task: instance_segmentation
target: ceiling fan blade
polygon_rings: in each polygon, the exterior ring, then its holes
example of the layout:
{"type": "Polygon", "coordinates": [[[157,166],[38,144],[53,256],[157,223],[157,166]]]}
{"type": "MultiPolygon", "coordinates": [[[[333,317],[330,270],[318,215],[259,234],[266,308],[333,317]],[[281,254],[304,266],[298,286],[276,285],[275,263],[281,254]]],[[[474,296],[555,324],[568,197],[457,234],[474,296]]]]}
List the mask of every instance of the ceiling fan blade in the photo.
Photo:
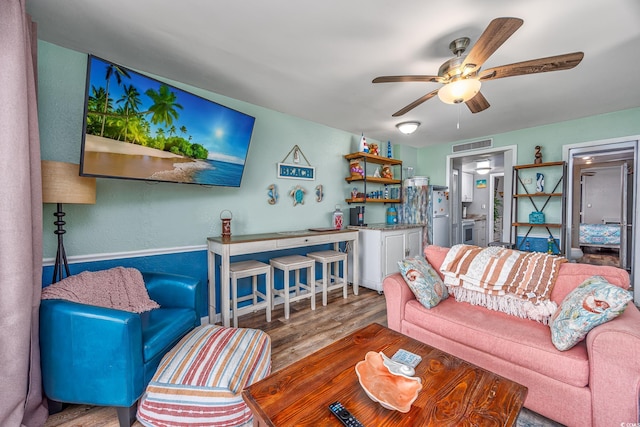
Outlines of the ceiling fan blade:
{"type": "Polygon", "coordinates": [[[478,39],[465,59],[462,65],[461,69],[465,70],[465,74],[478,68],[510,37],[518,30],[523,23],[521,18],[503,17],[492,20],[485,30],[478,39]]]}
{"type": "Polygon", "coordinates": [[[490,105],[486,98],[485,98],[481,92],[478,92],[474,97],[466,102],[467,106],[472,113],[477,113],[482,111],[490,107],[490,105]]]}
{"type": "Polygon", "coordinates": [[[424,102],[432,98],[437,95],[439,89],[437,89],[433,91],[428,93],[400,110],[393,114],[392,117],[396,117],[401,116],[418,106],[424,102]]]}
{"type": "Polygon", "coordinates": [[[480,80],[485,81],[514,76],[548,72],[572,69],[580,63],[584,56],[584,52],[574,52],[572,53],[537,59],[510,64],[496,67],[484,70],[480,73],[480,80]]]}
{"type": "Polygon", "coordinates": [[[424,75],[406,75],[404,76],[385,76],[377,77],[373,79],[372,83],[379,83],[402,82],[441,82],[442,78],[438,76],[424,75]]]}

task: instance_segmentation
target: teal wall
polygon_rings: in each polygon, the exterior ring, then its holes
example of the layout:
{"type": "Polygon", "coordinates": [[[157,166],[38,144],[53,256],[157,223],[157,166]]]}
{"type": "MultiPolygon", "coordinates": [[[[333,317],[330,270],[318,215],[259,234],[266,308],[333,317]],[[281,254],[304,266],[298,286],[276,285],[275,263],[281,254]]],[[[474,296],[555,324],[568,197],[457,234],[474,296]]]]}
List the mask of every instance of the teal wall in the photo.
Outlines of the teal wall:
{"type": "MultiPolygon", "coordinates": [[[[256,117],[256,121],[241,188],[206,187],[194,185],[144,182],[114,179],[97,179],[97,201],[95,205],[65,205],[66,221],[65,247],[70,258],[81,256],[189,247],[205,245],[207,236],[220,235],[220,213],[224,210],[232,211],[232,234],[241,234],[293,230],[330,226],[335,205],[339,203],[346,215],[348,208],[344,200],[351,190],[344,178],[348,175],[348,163],[342,156],[356,150],[360,136],[225,97],[177,82],[153,76],[177,87],[256,117]],[[314,168],[317,176],[315,181],[276,179],[276,168],[296,143],[314,168]],[[288,192],[298,183],[307,190],[305,203],[294,207],[288,192]],[[278,186],[280,201],[274,205],[268,205],[267,187],[273,183],[278,186]],[[323,184],[325,197],[321,203],[315,200],[315,186],[323,184]]],[[[87,55],[41,41],[38,46],[39,119],[42,159],[79,163],[81,147],[83,109],[87,55]]],[[[44,205],[44,259],[55,257],[56,245],[53,226],[55,205],[44,205]]],[[[367,222],[384,222],[385,205],[367,206],[367,222]]]]}
{"type": "MultiPolygon", "coordinates": [[[[352,188],[343,178],[348,175],[348,164],[342,155],[356,150],[361,135],[356,135],[229,98],[170,80],[153,76],[177,87],[256,117],[256,122],[241,188],[207,187],[183,184],[157,183],[112,179],[97,179],[97,201],[95,205],[65,205],[66,221],[65,247],[71,262],[72,275],[84,270],[94,270],[120,265],[194,275],[206,283],[207,273],[205,244],[206,237],[220,235],[220,211],[229,210],[233,213],[232,234],[241,234],[294,230],[330,225],[335,204],[340,204],[348,220],[348,207],[344,200],[352,188]],[[284,159],[294,145],[298,145],[316,170],[317,179],[313,181],[276,179],[276,164],[284,159]],[[308,191],[305,203],[294,207],[288,192],[298,183],[308,191]],[[278,187],[280,199],[276,205],[268,205],[267,187],[274,182],[278,187]],[[325,199],[320,203],[315,201],[314,190],[319,183],[324,186],[325,199]]],[[[42,159],[79,163],[81,146],[83,108],[87,54],[38,41],[38,103],[42,159]]],[[[518,163],[532,163],[535,145],[542,145],[545,161],[561,160],[562,145],[588,141],[640,134],[640,108],[556,124],[487,136],[493,138],[495,147],[518,144],[518,163]]],[[[451,153],[451,143],[433,147],[419,148],[393,145],[394,157],[404,161],[404,167],[413,167],[415,175],[429,175],[433,184],[445,184],[445,157],[451,153]]],[[[54,215],[55,205],[43,205],[44,221],[43,252],[45,260],[54,258],[56,250],[54,215]]],[[[384,222],[386,205],[367,205],[367,223],[384,222]]],[[[51,266],[44,265],[43,284],[51,283],[51,266]]],[[[203,299],[206,299],[206,286],[203,286],[203,299]]]]}
{"type": "MultiPolygon", "coordinates": [[[[345,213],[349,209],[344,200],[351,188],[344,180],[348,167],[342,155],[356,150],[359,136],[229,98],[163,78],[168,83],[256,117],[256,122],[241,188],[205,187],[184,184],[154,183],[112,179],[97,179],[97,203],[93,205],[65,205],[68,232],[64,238],[69,257],[205,245],[206,236],[220,235],[220,211],[227,209],[233,213],[232,233],[239,234],[301,229],[316,226],[329,226],[335,205],[340,204],[345,213]],[[317,181],[276,179],[276,166],[296,143],[316,169],[317,181]],[[294,206],[287,193],[297,183],[307,190],[306,204],[294,206]],[[280,199],[276,205],[267,204],[267,186],[273,183],[279,187],[280,199]],[[319,203],[314,198],[314,187],[319,184],[324,185],[325,199],[319,203]]],[[[80,156],[87,54],[39,41],[39,113],[42,159],[79,163],[80,156]]],[[[541,145],[545,161],[561,160],[563,145],[595,140],[640,134],[640,108],[554,124],[487,136],[493,139],[494,147],[518,144],[518,164],[533,162],[534,145],[541,145]]],[[[418,149],[406,146],[393,146],[394,156],[404,160],[404,167],[413,166],[415,175],[429,175],[433,184],[444,184],[446,167],[442,159],[451,153],[451,143],[418,149]]],[[[44,258],[55,256],[56,244],[53,221],[54,205],[44,205],[44,258]]],[[[385,207],[370,205],[367,209],[367,223],[384,222],[385,207]]]]}
{"type": "Polygon", "coordinates": [[[423,148],[418,150],[418,165],[415,174],[430,176],[432,184],[444,185],[446,181],[446,164],[443,160],[448,155],[452,154],[451,147],[455,144],[489,138],[493,138],[493,147],[499,147],[517,144],[517,164],[528,164],[534,161],[534,147],[539,144],[542,148],[543,160],[549,162],[562,160],[562,149],[563,145],[594,141],[640,134],[640,107],[627,110],[542,126],[529,128],[500,134],[489,135],[468,140],[463,140],[452,143],[423,148]]]}

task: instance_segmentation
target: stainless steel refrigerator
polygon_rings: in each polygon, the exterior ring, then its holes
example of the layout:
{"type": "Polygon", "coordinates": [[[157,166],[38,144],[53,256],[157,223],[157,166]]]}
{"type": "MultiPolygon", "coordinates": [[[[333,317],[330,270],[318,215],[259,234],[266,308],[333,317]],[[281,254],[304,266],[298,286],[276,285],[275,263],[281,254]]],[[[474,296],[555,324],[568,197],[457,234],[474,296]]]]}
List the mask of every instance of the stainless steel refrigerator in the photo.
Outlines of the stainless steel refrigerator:
{"type": "Polygon", "coordinates": [[[423,233],[423,242],[424,246],[432,244],[445,247],[450,247],[450,235],[451,231],[449,194],[448,187],[431,185],[413,186],[403,186],[402,204],[398,213],[400,223],[411,224],[421,224],[425,225],[423,233]]]}

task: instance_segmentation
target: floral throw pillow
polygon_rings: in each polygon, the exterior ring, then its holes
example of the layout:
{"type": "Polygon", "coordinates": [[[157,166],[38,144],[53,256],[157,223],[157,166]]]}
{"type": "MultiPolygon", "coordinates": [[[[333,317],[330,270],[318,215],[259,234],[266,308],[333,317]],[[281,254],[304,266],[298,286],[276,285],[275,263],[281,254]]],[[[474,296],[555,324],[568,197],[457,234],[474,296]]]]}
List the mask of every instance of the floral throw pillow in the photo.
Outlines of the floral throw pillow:
{"type": "Polygon", "coordinates": [[[570,349],[585,337],[590,330],[597,326],[615,318],[623,313],[632,297],[631,292],[610,284],[602,276],[592,276],[568,294],[563,301],[561,305],[551,318],[550,325],[552,342],[558,350],[564,351],[570,349]]]}
{"type": "Polygon", "coordinates": [[[407,258],[398,262],[400,271],[404,279],[420,303],[427,308],[432,308],[448,297],[448,292],[446,287],[435,269],[422,257],[407,258]]]}

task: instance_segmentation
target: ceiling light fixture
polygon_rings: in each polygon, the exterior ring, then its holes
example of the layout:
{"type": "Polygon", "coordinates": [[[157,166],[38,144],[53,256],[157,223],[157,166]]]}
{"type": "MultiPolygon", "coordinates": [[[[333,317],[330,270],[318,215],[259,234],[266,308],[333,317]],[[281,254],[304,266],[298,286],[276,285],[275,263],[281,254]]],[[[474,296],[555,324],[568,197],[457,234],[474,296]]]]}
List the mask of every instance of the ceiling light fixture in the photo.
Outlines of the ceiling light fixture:
{"type": "Polygon", "coordinates": [[[465,102],[471,99],[480,91],[481,85],[480,80],[472,78],[465,78],[467,79],[460,78],[449,83],[442,87],[438,92],[438,96],[442,102],[449,104],[457,104],[465,102]]]}
{"type": "Polygon", "coordinates": [[[399,129],[400,132],[407,135],[414,133],[420,125],[422,123],[415,121],[408,121],[410,122],[405,122],[399,123],[395,126],[399,129]]]}
{"type": "Polygon", "coordinates": [[[485,175],[489,173],[491,171],[490,160],[483,160],[481,161],[477,161],[477,166],[475,171],[480,175],[485,175]]]}

